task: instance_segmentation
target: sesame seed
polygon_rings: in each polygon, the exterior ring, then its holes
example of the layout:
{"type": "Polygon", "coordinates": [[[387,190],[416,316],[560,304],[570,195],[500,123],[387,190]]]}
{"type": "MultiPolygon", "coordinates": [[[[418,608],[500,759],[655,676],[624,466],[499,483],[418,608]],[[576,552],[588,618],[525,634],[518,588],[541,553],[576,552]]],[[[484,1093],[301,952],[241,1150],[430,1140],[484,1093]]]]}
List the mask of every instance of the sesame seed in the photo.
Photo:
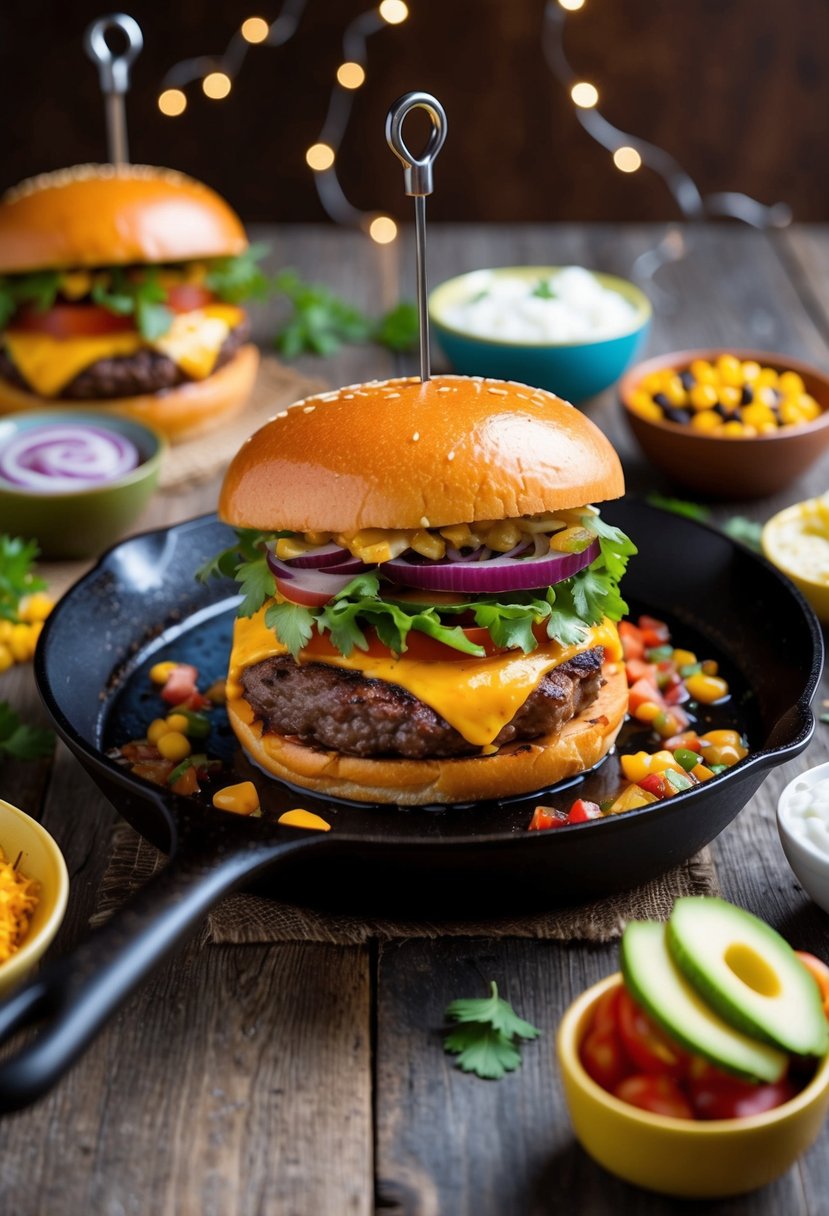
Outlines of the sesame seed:
{"type": "Polygon", "coordinates": [[[506,390],[493,387],[489,387],[488,390],[489,393],[495,395],[506,396],[507,392],[506,390]]]}
{"type": "Polygon", "coordinates": [[[430,522],[427,517],[423,516],[420,520],[420,526],[423,528],[430,528],[430,522]]]}
{"type": "Polygon", "coordinates": [[[521,393],[517,393],[516,396],[520,399],[524,400],[528,400],[528,398],[526,394],[521,393]]]}
{"type": "Polygon", "coordinates": [[[355,397],[353,393],[345,393],[347,394],[343,394],[343,399],[347,400],[351,400],[355,397]]]}
{"type": "Polygon", "coordinates": [[[455,452],[454,451],[450,451],[447,455],[447,460],[450,461],[454,460],[455,456],[455,452]]]}
{"type": "Polygon", "coordinates": [[[309,414],[315,410],[315,405],[308,405],[303,408],[303,413],[309,414]]]}
{"type": "Polygon", "coordinates": [[[416,432],[413,433],[412,438],[413,441],[418,441],[420,437],[420,433],[416,431],[416,432]]]}
{"type": "Polygon", "coordinates": [[[445,385],[439,387],[438,390],[439,392],[444,393],[453,391],[457,391],[451,386],[445,385]]]}
{"type": "Polygon", "coordinates": [[[287,417],[288,412],[287,410],[283,410],[275,415],[275,417],[280,419],[283,418],[287,417]]]}
{"type": "Polygon", "coordinates": [[[385,399],[388,400],[394,399],[400,397],[400,393],[396,392],[393,392],[385,394],[385,399]]]}

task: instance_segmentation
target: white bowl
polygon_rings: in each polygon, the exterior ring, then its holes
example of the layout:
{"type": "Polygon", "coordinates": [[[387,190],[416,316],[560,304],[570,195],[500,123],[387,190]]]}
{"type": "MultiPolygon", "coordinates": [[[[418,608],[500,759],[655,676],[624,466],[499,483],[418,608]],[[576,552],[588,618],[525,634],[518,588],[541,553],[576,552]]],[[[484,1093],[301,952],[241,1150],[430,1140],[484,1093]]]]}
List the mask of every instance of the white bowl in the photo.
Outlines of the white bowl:
{"type": "Polygon", "coordinates": [[[829,912],[829,854],[799,832],[791,808],[794,794],[823,780],[829,779],[829,763],[824,763],[805,771],[791,781],[783,790],[778,801],[777,822],[781,843],[788,862],[805,891],[824,911],[829,912]]]}

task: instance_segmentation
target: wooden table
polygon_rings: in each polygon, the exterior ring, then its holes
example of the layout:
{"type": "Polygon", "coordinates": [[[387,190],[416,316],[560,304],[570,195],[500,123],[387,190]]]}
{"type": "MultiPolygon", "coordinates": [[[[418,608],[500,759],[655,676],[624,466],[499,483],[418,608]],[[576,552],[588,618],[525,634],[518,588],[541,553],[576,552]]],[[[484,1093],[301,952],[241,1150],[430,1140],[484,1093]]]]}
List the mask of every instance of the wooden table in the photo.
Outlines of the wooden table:
{"type": "MultiPolygon", "coordinates": [[[[379,1211],[421,1216],[534,1216],[545,1212],[669,1214],[677,1205],[620,1183],[593,1165],[574,1142],[553,1057],[553,1035],[562,1011],[577,993],[616,967],[616,947],[450,938],[348,948],[314,945],[190,947],[130,1001],[65,1080],[35,1107],[3,1120],[0,1144],[0,1211],[18,1216],[336,1216],[379,1211]],[[442,1051],[438,1031],[448,1001],[480,990],[482,977],[498,976],[520,1013],[544,1029],[544,1038],[525,1051],[523,1068],[496,1085],[459,1073],[442,1051]]],[[[657,313],[649,349],[729,344],[780,350],[829,366],[829,229],[803,229],[771,236],[726,226],[696,230],[690,257],[659,275],[673,298],[657,313]]],[[[821,725],[806,755],[775,773],[713,847],[725,896],[770,920],[801,947],[827,955],[827,918],[801,893],[783,857],[773,820],[777,793],[795,772],[829,758],[829,727],[821,725]]],[[[64,747],[50,764],[4,764],[1,794],[42,819],[64,849],[71,876],[69,913],[52,953],[60,953],[86,932],[117,817],[64,747]]],[[[480,265],[578,263],[623,274],[662,234],[656,227],[446,227],[431,232],[430,257],[436,280],[480,265]]],[[[413,291],[413,240],[381,248],[355,234],[320,227],[258,232],[272,242],[274,266],[289,264],[377,313],[413,291]]],[[[748,1198],[704,1205],[707,1213],[789,1216],[829,1212],[829,1133],[783,1179],[748,1198]]],[[[337,384],[395,373],[393,359],[380,349],[366,347],[303,365],[337,384]]],[[[611,392],[588,408],[617,444],[635,488],[669,488],[632,450],[611,392]]],[[[211,509],[218,488],[212,484],[154,501],[139,527],[149,527],[211,509]]],[[[829,462],[774,500],[725,508],[763,519],[780,507],[828,487],[829,462]]],[[[27,669],[15,669],[0,677],[0,693],[32,720],[44,720],[27,669]]],[[[275,315],[259,317],[258,332],[264,342],[274,330],[275,315]]]]}

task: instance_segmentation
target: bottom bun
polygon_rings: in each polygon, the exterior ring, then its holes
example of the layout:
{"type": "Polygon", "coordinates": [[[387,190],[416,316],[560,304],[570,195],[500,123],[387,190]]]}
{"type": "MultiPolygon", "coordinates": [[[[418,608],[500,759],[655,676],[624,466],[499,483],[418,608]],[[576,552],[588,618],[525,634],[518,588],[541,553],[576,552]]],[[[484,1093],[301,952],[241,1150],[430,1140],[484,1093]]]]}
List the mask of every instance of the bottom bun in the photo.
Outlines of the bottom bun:
{"type": "Polygon", "coordinates": [[[107,399],[64,400],[55,398],[44,398],[28,392],[0,378],[0,414],[18,413],[43,408],[82,411],[99,410],[132,418],[165,435],[169,440],[176,442],[206,431],[239,412],[245,404],[253,387],[259,362],[259,353],[254,345],[248,344],[241,347],[230,361],[213,374],[200,381],[189,381],[175,388],[141,396],[107,399]]]}
{"type": "Polygon", "coordinates": [[[557,733],[531,741],[507,744],[492,755],[430,760],[360,758],[306,746],[286,737],[264,732],[250,705],[241,697],[228,702],[229,721],[244,750],[256,765],[277,778],[320,794],[358,802],[416,805],[467,802],[505,798],[544,789],[596,766],[613,745],[628,707],[628,684],[622,663],[604,663],[603,672],[605,682],[595,701],[557,733]]]}

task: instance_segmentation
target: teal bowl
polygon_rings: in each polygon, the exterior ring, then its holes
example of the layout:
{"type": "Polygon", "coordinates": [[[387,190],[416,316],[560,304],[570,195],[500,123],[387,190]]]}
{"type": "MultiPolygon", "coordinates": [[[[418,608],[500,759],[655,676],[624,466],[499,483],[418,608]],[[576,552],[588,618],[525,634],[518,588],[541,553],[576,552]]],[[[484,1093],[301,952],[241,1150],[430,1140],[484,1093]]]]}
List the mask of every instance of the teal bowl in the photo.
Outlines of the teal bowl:
{"type": "Polygon", "coordinates": [[[496,278],[506,276],[536,282],[541,278],[552,277],[562,268],[547,266],[524,266],[473,271],[444,282],[429,294],[429,310],[432,332],[455,370],[460,373],[511,380],[546,389],[571,402],[580,402],[597,394],[616,382],[644,346],[653,310],[647,296],[631,282],[608,274],[592,272],[603,286],[618,293],[635,307],[635,316],[629,329],[607,339],[539,343],[481,337],[453,326],[445,320],[448,311],[486,288],[496,278]]]}
{"type": "Polygon", "coordinates": [[[157,485],[166,444],[164,438],[148,427],[129,418],[83,409],[33,410],[0,419],[0,450],[13,438],[46,423],[62,425],[78,423],[117,433],[130,440],[138,449],[139,463],[134,469],[99,486],[48,493],[27,490],[0,478],[0,532],[37,540],[42,557],[52,559],[74,559],[97,555],[117,541],[137,519],[157,485]]]}

